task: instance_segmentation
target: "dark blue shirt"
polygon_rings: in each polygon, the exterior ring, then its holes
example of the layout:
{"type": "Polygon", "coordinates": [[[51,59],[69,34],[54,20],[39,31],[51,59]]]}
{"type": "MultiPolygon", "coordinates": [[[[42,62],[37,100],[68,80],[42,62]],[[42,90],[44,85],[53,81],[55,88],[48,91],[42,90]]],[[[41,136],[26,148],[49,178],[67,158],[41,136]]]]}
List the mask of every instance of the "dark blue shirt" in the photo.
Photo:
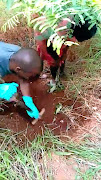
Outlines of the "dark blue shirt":
{"type": "Polygon", "coordinates": [[[2,77],[6,75],[11,73],[10,69],[9,68],[9,63],[11,56],[15,53],[20,49],[21,49],[21,47],[16,45],[11,44],[2,42],[0,40],[0,74],[2,77]]]}

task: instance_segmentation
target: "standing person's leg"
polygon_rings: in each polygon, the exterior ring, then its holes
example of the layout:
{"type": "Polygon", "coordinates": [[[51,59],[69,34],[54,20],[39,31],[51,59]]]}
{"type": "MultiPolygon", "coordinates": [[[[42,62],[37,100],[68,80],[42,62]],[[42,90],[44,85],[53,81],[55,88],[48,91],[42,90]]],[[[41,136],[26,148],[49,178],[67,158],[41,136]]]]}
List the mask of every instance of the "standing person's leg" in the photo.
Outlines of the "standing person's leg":
{"type": "Polygon", "coordinates": [[[64,76],[65,75],[64,71],[65,67],[65,63],[67,58],[68,48],[70,47],[66,46],[65,46],[63,50],[63,53],[61,59],[62,65],[61,63],[60,70],[60,76],[64,76]]]}
{"type": "Polygon", "coordinates": [[[58,66],[50,66],[50,68],[51,74],[53,79],[55,80],[57,73],[57,72],[59,68],[58,66]]]}
{"type": "Polygon", "coordinates": [[[65,64],[65,59],[63,64],[62,62],[62,65],[60,67],[60,76],[64,76],[64,72],[65,64]]]}

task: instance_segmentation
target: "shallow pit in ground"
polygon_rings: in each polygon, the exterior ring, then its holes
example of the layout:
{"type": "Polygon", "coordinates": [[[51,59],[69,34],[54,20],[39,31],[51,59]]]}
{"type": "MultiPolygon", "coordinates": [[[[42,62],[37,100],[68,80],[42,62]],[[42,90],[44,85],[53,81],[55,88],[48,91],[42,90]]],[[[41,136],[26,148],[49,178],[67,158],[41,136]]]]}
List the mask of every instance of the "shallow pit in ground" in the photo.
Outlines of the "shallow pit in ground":
{"type": "MultiPolygon", "coordinates": [[[[88,126],[88,130],[92,123],[91,120],[89,109],[83,107],[82,101],[73,100],[71,99],[67,99],[64,92],[63,91],[50,94],[47,91],[48,88],[46,84],[46,80],[41,79],[36,82],[31,83],[31,91],[33,99],[35,104],[38,108],[40,110],[44,107],[46,111],[42,119],[38,121],[35,125],[36,126],[32,126],[30,122],[31,120],[27,115],[25,110],[20,108],[15,108],[12,103],[8,105],[2,107],[6,110],[4,112],[0,112],[0,128],[6,128],[10,129],[14,132],[18,132],[23,131],[26,136],[31,140],[35,137],[36,134],[43,134],[44,130],[46,127],[50,129],[56,134],[61,134],[69,135],[72,137],[76,138],[77,134],[85,133],[86,132],[84,127],[88,126]],[[63,106],[67,106],[67,112],[63,114],[64,113],[61,113],[55,116],[54,114],[55,110],[55,108],[58,103],[62,103],[63,106]],[[83,131],[80,129],[84,129],[83,131]]],[[[1,32],[0,35],[0,40],[10,43],[21,45],[24,47],[35,47],[34,34],[32,29],[26,27],[19,24],[19,26],[14,28],[10,32],[9,30],[5,33],[1,32]]],[[[17,78],[14,76],[9,76],[4,79],[8,82],[12,82],[13,81],[17,82],[17,78]]],[[[74,61],[75,57],[71,50],[68,55],[67,60],[74,61]]]]}
{"type": "MultiPolygon", "coordinates": [[[[70,100],[68,100],[64,93],[64,91],[51,93],[47,92],[48,88],[46,81],[46,79],[40,79],[35,82],[30,83],[30,88],[32,97],[35,104],[39,110],[39,111],[43,108],[45,108],[45,112],[42,118],[33,126],[31,123],[32,119],[29,117],[24,109],[19,107],[15,107],[12,103],[1,106],[4,108],[4,112],[0,111],[0,128],[6,128],[11,130],[15,133],[16,131],[17,133],[23,131],[30,140],[34,140],[35,135],[39,134],[43,134],[44,130],[48,127],[54,134],[58,135],[66,133],[69,135],[73,134],[76,130],[76,123],[82,125],[83,125],[83,123],[87,122],[85,117],[89,115],[89,113],[86,109],[82,109],[82,103],[75,100],[76,101],[70,100]],[[67,113],[60,112],[59,114],[55,115],[55,111],[57,103],[61,103],[63,107],[65,107],[72,108],[74,113],[79,114],[80,112],[80,114],[79,118],[77,115],[77,117],[72,114],[71,116],[67,110],[67,113]]],[[[17,82],[17,78],[12,75],[10,75],[5,78],[6,82],[17,82]]]]}

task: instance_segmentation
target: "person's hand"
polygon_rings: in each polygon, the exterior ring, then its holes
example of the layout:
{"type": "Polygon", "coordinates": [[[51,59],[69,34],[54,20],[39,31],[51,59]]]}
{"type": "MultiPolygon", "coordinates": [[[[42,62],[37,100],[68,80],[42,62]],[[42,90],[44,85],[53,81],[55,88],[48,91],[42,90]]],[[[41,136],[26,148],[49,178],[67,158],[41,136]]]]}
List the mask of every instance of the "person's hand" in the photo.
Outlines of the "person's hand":
{"type": "Polygon", "coordinates": [[[26,110],[28,115],[32,118],[34,117],[35,119],[39,119],[40,117],[40,116],[39,112],[37,108],[34,104],[32,98],[29,96],[24,96],[22,97],[25,104],[30,110],[26,110]]]}
{"type": "Polygon", "coordinates": [[[16,83],[12,82],[13,83],[8,83],[0,84],[0,98],[5,100],[8,101],[13,97],[16,92],[17,94],[17,87],[20,86],[16,83]]]}

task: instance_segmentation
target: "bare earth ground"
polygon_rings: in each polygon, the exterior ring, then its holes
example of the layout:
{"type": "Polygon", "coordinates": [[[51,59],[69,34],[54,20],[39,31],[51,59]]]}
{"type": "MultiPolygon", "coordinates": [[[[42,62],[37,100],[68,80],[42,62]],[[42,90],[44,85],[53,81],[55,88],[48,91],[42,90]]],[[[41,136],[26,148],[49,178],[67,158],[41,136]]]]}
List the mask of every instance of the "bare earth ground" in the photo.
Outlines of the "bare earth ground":
{"type": "MultiPolygon", "coordinates": [[[[14,107],[13,104],[8,104],[7,106],[3,105],[4,112],[0,111],[0,128],[6,128],[18,133],[18,132],[23,131],[23,136],[19,137],[19,141],[24,141],[24,136],[28,136],[29,140],[33,140],[36,135],[44,132],[45,127],[51,129],[53,133],[60,136],[61,138],[66,137],[75,141],[80,141],[87,137],[89,134],[93,135],[93,141],[98,139],[97,133],[101,127],[100,120],[101,122],[101,101],[99,97],[92,93],[84,98],[85,106],[81,99],[76,100],[68,99],[64,91],[51,94],[47,92],[48,88],[45,80],[39,79],[38,81],[30,84],[31,88],[31,91],[34,102],[40,111],[44,107],[46,111],[42,119],[37,122],[33,127],[30,122],[31,120],[23,109],[14,107]],[[54,114],[55,108],[58,103],[62,103],[63,107],[68,107],[64,111],[57,115],[54,114]]],[[[75,168],[77,165],[72,158],[72,160],[65,161],[64,158],[53,154],[52,159],[48,161],[50,167],[55,168],[55,172],[54,179],[57,180],[74,180],[76,173],[75,168]]],[[[35,47],[33,37],[34,35],[32,30],[25,27],[18,27],[13,30],[6,33],[0,33],[0,40],[4,41],[9,43],[18,44],[24,47],[35,47]]],[[[8,76],[4,79],[8,82],[14,81],[17,82],[17,78],[13,76],[8,76]]],[[[70,53],[67,58],[71,60],[74,59],[74,54],[70,53]]],[[[97,93],[98,95],[100,92],[100,87],[97,93]]],[[[67,83],[64,79],[63,82],[65,84],[67,83]]]]}

